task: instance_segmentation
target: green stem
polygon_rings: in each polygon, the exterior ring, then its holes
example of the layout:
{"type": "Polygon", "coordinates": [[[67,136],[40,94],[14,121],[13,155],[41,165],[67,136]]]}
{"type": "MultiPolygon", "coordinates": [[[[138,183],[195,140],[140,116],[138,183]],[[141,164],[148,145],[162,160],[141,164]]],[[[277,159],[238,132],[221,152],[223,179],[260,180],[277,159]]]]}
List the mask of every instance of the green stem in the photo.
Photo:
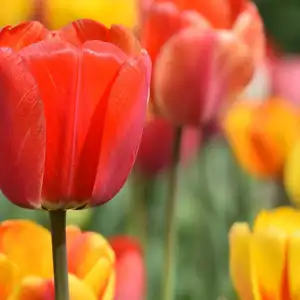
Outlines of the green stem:
{"type": "Polygon", "coordinates": [[[69,300],[68,274],[67,258],[66,245],[66,210],[58,210],[56,211],[50,211],[51,234],[52,240],[52,244],[53,264],[54,272],[55,294],[55,300],[69,300]]]}
{"type": "Polygon", "coordinates": [[[176,203],[177,181],[177,173],[178,165],[180,158],[180,149],[182,132],[182,128],[175,128],[175,138],[173,147],[172,160],[172,164],[169,171],[168,193],[167,197],[166,210],[166,223],[164,243],[164,268],[162,290],[162,300],[170,300],[174,299],[174,292],[173,281],[174,270],[176,262],[175,257],[176,235],[176,203]]]}

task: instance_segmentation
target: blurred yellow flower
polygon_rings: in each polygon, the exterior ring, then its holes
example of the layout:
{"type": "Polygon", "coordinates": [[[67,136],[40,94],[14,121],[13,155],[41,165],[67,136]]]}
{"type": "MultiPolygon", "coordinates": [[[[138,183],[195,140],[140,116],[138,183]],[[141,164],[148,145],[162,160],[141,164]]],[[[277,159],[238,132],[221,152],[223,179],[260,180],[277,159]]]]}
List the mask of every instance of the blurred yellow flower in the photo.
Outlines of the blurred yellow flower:
{"type": "MultiPolygon", "coordinates": [[[[1,223],[0,228],[0,300],[25,300],[54,299],[54,284],[52,279],[53,273],[52,264],[51,241],[50,232],[46,229],[30,221],[22,220],[14,220],[1,223]]],[[[114,296],[115,282],[115,255],[113,250],[109,244],[101,235],[91,232],[82,232],[77,227],[71,226],[67,228],[68,267],[69,271],[70,295],[70,300],[112,300],[114,296]]]]}
{"type": "Polygon", "coordinates": [[[108,26],[112,24],[121,24],[131,28],[134,27],[138,19],[138,9],[137,0],[47,0],[45,3],[45,11],[47,11],[46,18],[47,18],[46,22],[50,29],[57,29],[69,23],[74,20],[82,18],[89,18],[100,22],[108,26]]]}
{"type": "Polygon", "coordinates": [[[300,211],[287,207],[283,207],[268,211],[262,211],[256,218],[252,232],[247,224],[243,223],[237,223],[233,225],[229,234],[230,252],[230,270],[235,288],[241,300],[296,300],[300,299],[300,279],[299,275],[300,265],[300,211]]]}
{"type": "Polygon", "coordinates": [[[225,135],[237,158],[242,167],[249,173],[259,177],[275,177],[280,175],[283,169],[286,158],[300,134],[300,112],[284,99],[278,98],[271,98],[259,103],[251,100],[242,100],[235,103],[226,115],[223,124],[225,135]]]}
{"type": "Polygon", "coordinates": [[[32,15],[33,15],[34,11],[35,0],[9,0],[11,1],[4,0],[0,0],[0,8],[1,6],[0,15],[0,27],[2,27],[9,24],[16,24],[23,21],[31,19],[32,15]]]}

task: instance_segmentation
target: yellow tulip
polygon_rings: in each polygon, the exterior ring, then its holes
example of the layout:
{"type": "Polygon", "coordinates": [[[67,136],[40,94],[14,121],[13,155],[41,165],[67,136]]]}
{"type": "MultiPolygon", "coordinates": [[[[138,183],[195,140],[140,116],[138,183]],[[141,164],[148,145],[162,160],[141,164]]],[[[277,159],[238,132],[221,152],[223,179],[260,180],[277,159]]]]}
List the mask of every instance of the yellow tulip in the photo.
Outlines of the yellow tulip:
{"type": "Polygon", "coordinates": [[[3,27],[9,24],[17,24],[17,23],[31,19],[32,16],[34,11],[35,0],[10,0],[9,2],[6,0],[0,0],[0,8],[1,6],[0,15],[0,27],[3,27]]]}
{"type": "Polygon", "coordinates": [[[237,223],[233,225],[229,234],[230,252],[230,270],[234,285],[241,300],[296,300],[300,299],[300,279],[299,275],[300,265],[300,211],[287,207],[283,207],[268,211],[264,211],[259,214],[255,220],[252,232],[247,224],[243,223],[237,223]]]}
{"type": "MultiPolygon", "coordinates": [[[[20,220],[14,220],[1,223],[0,228],[0,300],[31,300],[54,299],[54,289],[50,232],[46,229],[30,221],[20,220]]],[[[71,226],[67,228],[68,266],[69,270],[70,300],[113,300],[115,291],[115,254],[109,243],[99,234],[91,232],[82,232],[77,227],[71,226]]]]}
{"type": "Polygon", "coordinates": [[[243,100],[236,102],[228,112],[225,117],[223,125],[225,134],[241,166],[249,173],[258,177],[278,177],[283,170],[284,164],[288,154],[292,148],[295,142],[300,137],[300,112],[286,101],[280,98],[270,98],[263,102],[259,103],[250,100],[243,100]]]}
{"type": "Polygon", "coordinates": [[[51,29],[57,29],[77,19],[84,18],[90,18],[99,21],[107,26],[114,24],[121,24],[128,27],[134,27],[138,19],[138,9],[137,0],[47,0],[45,3],[45,10],[47,13],[47,18],[46,22],[51,29]]]}

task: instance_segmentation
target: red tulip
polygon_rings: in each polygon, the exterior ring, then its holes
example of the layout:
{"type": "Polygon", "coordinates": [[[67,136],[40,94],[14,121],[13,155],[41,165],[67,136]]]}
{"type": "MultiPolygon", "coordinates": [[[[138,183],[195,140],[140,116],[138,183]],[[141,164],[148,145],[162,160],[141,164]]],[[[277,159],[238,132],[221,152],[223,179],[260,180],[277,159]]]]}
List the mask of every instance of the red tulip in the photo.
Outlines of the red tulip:
{"type": "Polygon", "coordinates": [[[152,83],[152,100],[158,108],[159,112],[178,125],[189,125],[198,126],[203,123],[207,123],[214,119],[225,99],[229,98],[242,90],[251,80],[256,64],[261,61],[264,51],[264,38],[262,22],[253,3],[243,0],[220,1],[220,0],[209,1],[203,0],[192,1],[186,0],[158,0],[151,3],[145,13],[140,35],[143,46],[148,50],[154,64],[154,73],[152,83]]]}
{"type": "Polygon", "coordinates": [[[140,49],[130,33],[118,25],[108,29],[94,21],[82,20],[73,23],[57,32],[48,32],[37,22],[21,24],[13,28],[4,28],[0,34],[0,45],[8,47],[0,47],[0,82],[1,86],[0,113],[0,184],[3,192],[9,200],[22,207],[33,208],[44,207],[48,209],[73,208],[101,204],[111,199],[122,187],[134,162],[140,139],[146,111],[150,70],[150,62],[147,54],[140,49]]]}
{"type": "MultiPolygon", "coordinates": [[[[175,128],[168,120],[161,118],[155,118],[148,122],[144,129],[135,165],[138,171],[149,176],[154,175],[168,168],[171,164],[172,148],[173,148],[175,128]]],[[[184,128],[181,146],[181,160],[185,163],[194,155],[195,155],[200,145],[200,131],[193,128],[186,127],[184,128]]]]}
{"type": "Polygon", "coordinates": [[[140,247],[138,243],[134,240],[128,237],[124,236],[118,236],[120,237],[115,237],[110,240],[110,244],[115,252],[116,256],[116,289],[115,300],[141,300],[145,299],[146,289],[145,283],[146,281],[146,273],[143,255],[140,247]]]}

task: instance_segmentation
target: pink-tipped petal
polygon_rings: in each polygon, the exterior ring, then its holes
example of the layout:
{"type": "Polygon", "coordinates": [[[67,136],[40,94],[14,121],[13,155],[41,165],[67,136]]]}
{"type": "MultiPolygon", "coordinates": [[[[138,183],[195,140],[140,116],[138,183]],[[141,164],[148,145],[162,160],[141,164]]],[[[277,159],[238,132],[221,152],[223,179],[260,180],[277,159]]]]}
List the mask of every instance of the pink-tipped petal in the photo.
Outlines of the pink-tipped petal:
{"type": "Polygon", "coordinates": [[[43,104],[40,99],[38,88],[34,78],[29,71],[23,59],[9,48],[0,48],[0,87],[1,93],[0,106],[0,186],[3,192],[9,200],[21,206],[31,208],[38,207],[41,196],[42,181],[43,177],[45,156],[45,123],[43,109],[43,104]]]}

